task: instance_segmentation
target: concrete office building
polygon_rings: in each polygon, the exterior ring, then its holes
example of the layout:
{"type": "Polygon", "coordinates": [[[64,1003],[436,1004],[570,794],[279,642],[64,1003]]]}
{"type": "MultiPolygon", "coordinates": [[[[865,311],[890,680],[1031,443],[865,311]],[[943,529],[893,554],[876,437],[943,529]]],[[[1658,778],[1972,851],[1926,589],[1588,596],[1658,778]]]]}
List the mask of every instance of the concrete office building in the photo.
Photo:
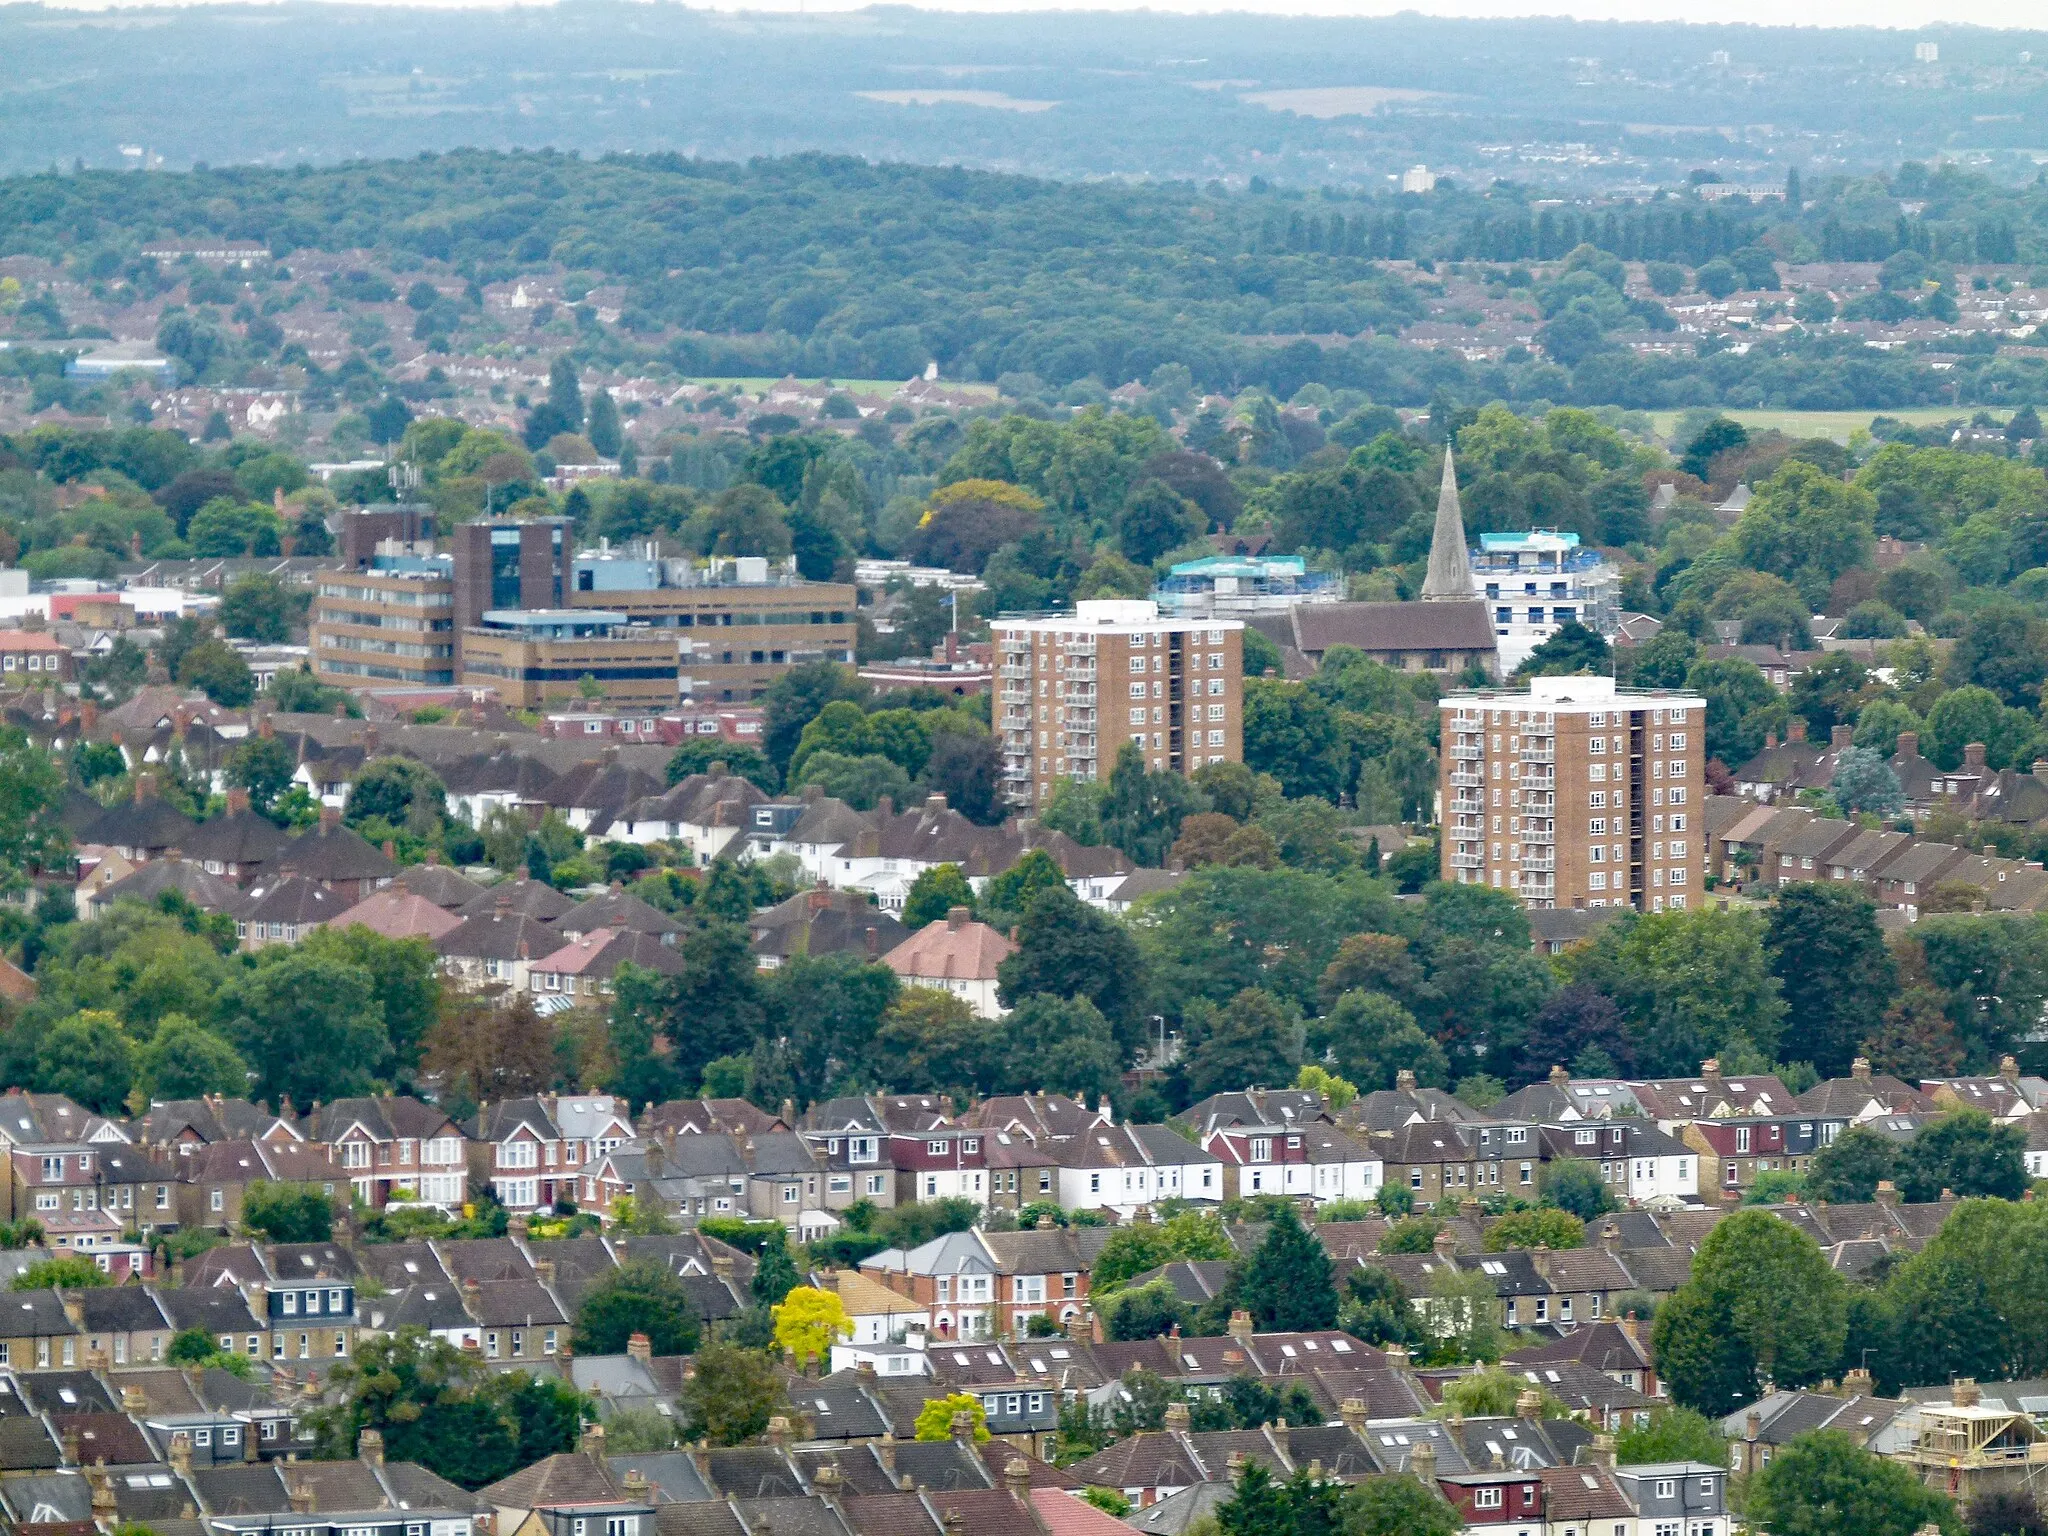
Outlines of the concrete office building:
{"type": "Polygon", "coordinates": [[[758,556],[701,561],[662,555],[658,546],[643,543],[583,553],[574,560],[569,607],[611,610],[669,637],[678,651],[683,695],[705,702],[744,702],[758,698],[793,666],[821,660],[853,665],[856,651],[856,588],[849,583],[807,581],[796,573],[793,562],[778,565],[758,556]]]}
{"type": "Polygon", "coordinates": [[[674,637],[634,623],[624,612],[571,610],[573,530],[565,519],[491,520],[456,525],[445,553],[434,548],[431,511],[400,507],[343,514],[341,534],[344,568],[321,574],[309,626],[314,674],[323,682],[349,688],[470,686],[493,688],[508,706],[528,708],[582,696],[582,679],[593,678],[608,704],[667,709],[677,702],[677,650],[674,637]]]}
{"type": "Polygon", "coordinates": [[[352,527],[353,514],[343,514],[344,549],[354,551],[346,567],[321,573],[316,582],[309,623],[309,664],[320,683],[344,688],[445,687],[455,682],[457,640],[454,615],[454,570],[451,558],[433,553],[431,543],[392,538],[371,541],[352,527]]]}
{"type": "Polygon", "coordinates": [[[493,687],[507,706],[528,709],[583,696],[584,679],[590,679],[602,690],[601,697],[612,705],[665,710],[677,702],[677,652],[672,638],[647,626],[630,624],[623,613],[584,609],[517,609],[488,611],[461,636],[460,683],[467,687],[493,687]]]}
{"type": "Polygon", "coordinates": [[[1231,620],[1163,617],[1154,603],[1143,600],[1082,601],[1074,614],[992,621],[998,667],[997,723],[1002,739],[1005,796],[1017,805],[1041,805],[1061,779],[1106,780],[1125,741],[1135,742],[1149,769],[1190,774],[1207,764],[1242,760],[1242,622],[1231,620]]]}
{"type": "Polygon", "coordinates": [[[1537,677],[1527,691],[1489,690],[1448,694],[1440,700],[1443,879],[1510,890],[1534,908],[1630,906],[1642,911],[1682,910],[1701,901],[1708,860],[1704,821],[1704,699],[1686,693],[1622,690],[1608,677],[1537,677]]]}

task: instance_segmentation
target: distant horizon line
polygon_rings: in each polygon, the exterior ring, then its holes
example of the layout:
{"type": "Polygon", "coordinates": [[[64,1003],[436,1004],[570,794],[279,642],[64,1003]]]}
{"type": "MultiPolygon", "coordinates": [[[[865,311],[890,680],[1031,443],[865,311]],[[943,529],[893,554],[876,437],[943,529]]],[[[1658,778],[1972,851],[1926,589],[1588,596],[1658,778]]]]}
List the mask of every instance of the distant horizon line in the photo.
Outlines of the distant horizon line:
{"type": "MultiPolygon", "coordinates": [[[[1581,0],[1561,6],[1554,0],[1436,0],[1419,6],[1412,0],[1280,0],[1268,6],[1237,0],[1187,0],[1165,6],[1146,0],[1104,0],[1080,6],[1056,0],[792,0],[634,0],[646,5],[673,4],[688,10],[773,15],[852,14],[867,10],[905,10],[947,15],[1155,15],[1165,19],[1191,16],[1315,20],[1385,20],[1400,17],[1449,21],[1547,20],[1576,24],[1671,25],[1780,32],[1845,31],[1908,32],[1925,30],[2048,35],[2015,0],[1979,0],[1962,14],[1940,0],[1820,0],[1800,22],[1783,20],[1782,6],[1767,0],[1724,0],[1722,12],[1708,20],[1697,15],[1697,0],[1581,0]]],[[[270,9],[290,4],[338,5],[400,11],[494,11],[565,8],[575,0],[34,0],[34,5],[6,6],[10,10],[42,9],[87,15],[121,12],[270,9]]]]}

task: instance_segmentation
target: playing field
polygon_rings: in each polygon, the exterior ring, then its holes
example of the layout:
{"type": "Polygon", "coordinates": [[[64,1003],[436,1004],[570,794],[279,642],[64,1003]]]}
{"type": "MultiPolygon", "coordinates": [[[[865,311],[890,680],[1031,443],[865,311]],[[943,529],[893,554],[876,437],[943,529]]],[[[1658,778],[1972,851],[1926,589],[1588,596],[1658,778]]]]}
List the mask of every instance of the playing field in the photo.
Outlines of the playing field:
{"type": "MultiPolygon", "coordinates": [[[[1908,407],[1887,411],[1728,410],[1723,413],[1751,430],[1774,429],[1795,437],[1826,437],[1845,442],[1857,428],[1867,428],[1875,416],[1886,415],[1920,426],[1954,420],[1969,421],[1977,406],[1908,407]]],[[[1658,436],[1668,437],[1680,413],[1673,411],[1650,412],[1658,436]]],[[[2011,412],[1994,410],[1991,414],[2002,422],[2011,412]]]]}

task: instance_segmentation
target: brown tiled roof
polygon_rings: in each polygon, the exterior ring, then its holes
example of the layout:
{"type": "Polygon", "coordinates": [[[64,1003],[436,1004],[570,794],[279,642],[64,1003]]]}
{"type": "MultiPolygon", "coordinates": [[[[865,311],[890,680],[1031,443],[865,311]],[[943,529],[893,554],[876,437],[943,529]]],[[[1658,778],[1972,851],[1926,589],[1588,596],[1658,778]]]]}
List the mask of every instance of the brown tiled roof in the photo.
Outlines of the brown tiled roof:
{"type": "Polygon", "coordinates": [[[1014,946],[993,927],[961,916],[963,908],[946,918],[929,924],[884,955],[884,963],[901,976],[956,980],[994,980],[1000,963],[1012,954],[1014,946]]]}

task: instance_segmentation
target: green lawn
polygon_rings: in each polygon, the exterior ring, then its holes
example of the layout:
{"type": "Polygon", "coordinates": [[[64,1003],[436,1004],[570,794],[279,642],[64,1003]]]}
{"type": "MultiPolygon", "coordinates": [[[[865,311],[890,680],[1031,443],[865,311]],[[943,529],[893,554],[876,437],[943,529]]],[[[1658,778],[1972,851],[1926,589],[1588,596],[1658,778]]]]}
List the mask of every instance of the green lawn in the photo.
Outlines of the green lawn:
{"type": "MultiPolygon", "coordinates": [[[[1979,407],[1938,406],[1876,411],[1727,410],[1723,413],[1749,429],[1775,429],[1797,438],[1822,436],[1845,442],[1856,428],[1867,428],[1874,416],[1887,415],[1921,426],[1953,420],[1968,420],[1979,407]]],[[[1650,412],[1657,435],[1668,438],[1680,413],[1675,411],[1650,412]]],[[[1990,414],[2002,421],[2012,413],[2008,411],[1994,411],[1990,414]]]]}

